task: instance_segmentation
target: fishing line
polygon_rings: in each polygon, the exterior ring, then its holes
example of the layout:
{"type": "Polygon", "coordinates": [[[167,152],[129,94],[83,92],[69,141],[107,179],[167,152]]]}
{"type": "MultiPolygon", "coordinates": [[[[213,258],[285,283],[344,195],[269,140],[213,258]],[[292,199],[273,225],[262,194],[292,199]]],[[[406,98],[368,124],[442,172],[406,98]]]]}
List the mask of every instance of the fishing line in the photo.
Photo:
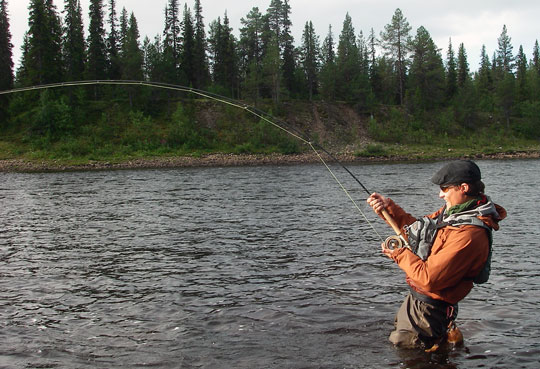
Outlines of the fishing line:
{"type": "Polygon", "coordinates": [[[14,94],[14,93],[56,88],[97,85],[109,85],[140,86],[172,90],[189,93],[213,100],[228,105],[244,110],[277,128],[296,138],[311,148],[343,191],[378,237],[383,240],[382,236],[378,232],[357,203],[320,154],[320,150],[327,155],[354,179],[368,195],[372,194],[357,177],[333,155],[321,146],[313,142],[309,136],[287,123],[277,119],[269,114],[251,106],[239,103],[238,101],[213,93],[189,87],[164,83],[140,81],[120,80],[89,80],[87,81],[79,81],[65,82],[33,86],[0,91],[0,95],[14,94]]]}

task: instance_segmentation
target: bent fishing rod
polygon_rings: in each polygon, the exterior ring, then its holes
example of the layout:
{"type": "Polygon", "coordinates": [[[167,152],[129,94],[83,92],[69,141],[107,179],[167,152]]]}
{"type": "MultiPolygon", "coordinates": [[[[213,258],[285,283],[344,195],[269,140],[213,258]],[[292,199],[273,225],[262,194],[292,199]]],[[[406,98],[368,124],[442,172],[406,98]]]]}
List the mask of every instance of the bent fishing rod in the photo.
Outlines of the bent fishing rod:
{"type": "MultiPolygon", "coordinates": [[[[294,137],[310,147],[329,172],[334,179],[380,239],[383,239],[342,183],[335,174],[321,155],[321,151],[329,157],[352,177],[369,196],[371,193],[361,181],[339,160],[322,146],[315,142],[304,132],[300,131],[286,122],[278,119],[259,109],[230,98],[210,92],[190,87],[165,83],[144,81],[128,80],[85,80],[39,85],[12,89],[10,90],[0,91],[0,95],[6,95],[25,92],[59,88],[89,86],[106,85],[137,86],[169,90],[187,93],[212,100],[244,110],[249,113],[294,137]]],[[[381,213],[385,219],[394,231],[397,236],[391,236],[386,239],[385,243],[388,247],[393,248],[400,247],[400,245],[408,245],[406,238],[395,221],[384,208],[381,213]]]]}

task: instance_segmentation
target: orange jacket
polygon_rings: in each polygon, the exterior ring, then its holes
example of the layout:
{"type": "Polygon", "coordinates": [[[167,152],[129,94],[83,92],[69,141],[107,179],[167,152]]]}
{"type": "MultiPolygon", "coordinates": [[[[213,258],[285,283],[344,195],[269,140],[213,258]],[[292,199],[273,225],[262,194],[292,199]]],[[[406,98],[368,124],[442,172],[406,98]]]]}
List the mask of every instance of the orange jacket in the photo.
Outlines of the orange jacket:
{"type": "MultiPolygon", "coordinates": [[[[406,281],[415,290],[434,299],[442,300],[455,305],[468,294],[473,286],[472,280],[481,270],[488,257],[489,249],[489,243],[488,236],[484,228],[472,225],[466,225],[457,227],[447,226],[439,229],[429,256],[424,262],[408,248],[402,248],[393,252],[392,257],[398,265],[406,274],[406,281]]],[[[406,212],[400,207],[390,200],[387,210],[401,228],[414,222],[416,218],[406,212]]],[[[495,231],[499,229],[498,222],[506,217],[506,210],[495,204],[498,215],[479,218],[495,231]]],[[[436,218],[443,209],[442,208],[428,217],[436,218]]]]}

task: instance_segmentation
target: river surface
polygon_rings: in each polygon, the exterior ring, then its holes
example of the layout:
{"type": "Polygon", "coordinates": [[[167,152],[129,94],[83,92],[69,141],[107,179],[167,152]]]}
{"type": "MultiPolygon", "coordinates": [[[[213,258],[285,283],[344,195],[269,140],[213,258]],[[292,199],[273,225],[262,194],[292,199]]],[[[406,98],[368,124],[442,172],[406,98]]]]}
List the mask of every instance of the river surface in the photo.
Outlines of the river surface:
{"type": "MultiPolygon", "coordinates": [[[[458,324],[465,337],[465,346],[446,353],[432,354],[396,349],[387,341],[395,313],[407,291],[402,271],[380,253],[380,238],[391,234],[391,229],[372,213],[364,201],[366,193],[337,167],[333,169],[369,220],[369,224],[321,163],[311,165],[26,174],[22,173],[0,173],[0,368],[487,368],[540,368],[540,293],[539,160],[512,160],[504,161],[479,161],[489,195],[510,213],[495,236],[492,278],[486,285],[477,286],[461,304],[458,324]]],[[[442,205],[437,188],[428,181],[442,163],[350,165],[351,171],[371,190],[386,194],[416,216],[430,213],[442,205]]]]}

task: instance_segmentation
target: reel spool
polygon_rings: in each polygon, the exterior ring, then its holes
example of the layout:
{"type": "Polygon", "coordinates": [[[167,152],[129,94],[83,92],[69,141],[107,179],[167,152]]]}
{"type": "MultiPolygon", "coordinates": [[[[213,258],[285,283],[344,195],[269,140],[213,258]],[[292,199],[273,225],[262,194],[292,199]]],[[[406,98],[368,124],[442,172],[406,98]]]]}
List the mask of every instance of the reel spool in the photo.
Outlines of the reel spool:
{"type": "Polygon", "coordinates": [[[393,250],[404,247],[404,243],[402,239],[398,236],[396,235],[392,235],[394,236],[389,236],[384,242],[385,249],[386,248],[393,250]]]}

